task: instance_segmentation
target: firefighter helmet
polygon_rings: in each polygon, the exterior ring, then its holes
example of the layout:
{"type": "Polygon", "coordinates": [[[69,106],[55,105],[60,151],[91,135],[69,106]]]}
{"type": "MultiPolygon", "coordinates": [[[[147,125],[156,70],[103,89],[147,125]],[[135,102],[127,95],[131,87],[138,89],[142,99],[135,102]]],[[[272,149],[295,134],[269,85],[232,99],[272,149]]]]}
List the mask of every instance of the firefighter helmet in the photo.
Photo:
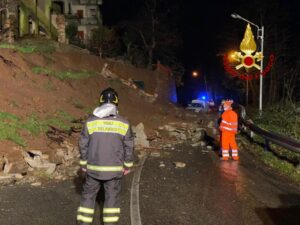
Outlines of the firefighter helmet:
{"type": "Polygon", "coordinates": [[[118,105],[118,96],[117,92],[114,89],[110,88],[106,88],[108,89],[103,90],[100,95],[100,103],[101,105],[107,103],[111,103],[116,105],[117,107],[118,105]]]}
{"type": "Polygon", "coordinates": [[[233,103],[233,100],[226,100],[223,105],[225,106],[223,107],[230,108],[231,108],[233,103]]]}

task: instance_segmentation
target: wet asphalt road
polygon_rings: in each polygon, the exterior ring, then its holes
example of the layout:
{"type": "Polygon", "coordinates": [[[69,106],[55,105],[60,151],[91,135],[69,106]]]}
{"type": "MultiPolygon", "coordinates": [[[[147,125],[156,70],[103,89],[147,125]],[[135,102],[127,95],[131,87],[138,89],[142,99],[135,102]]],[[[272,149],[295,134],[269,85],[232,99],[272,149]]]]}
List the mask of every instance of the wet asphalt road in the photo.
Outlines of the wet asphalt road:
{"type": "MultiPolygon", "coordinates": [[[[214,152],[188,146],[180,146],[173,150],[162,152],[160,157],[149,156],[142,171],[140,186],[140,204],[142,224],[147,225],[252,225],[299,225],[300,201],[300,188],[289,184],[283,179],[264,167],[245,151],[241,151],[241,162],[221,162],[214,152]],[[186,162],[186,168],[175,168],[173,161],[186,162]],[[166,167],[159,167],[163,163],[166,167]]],[[[48,184],[41,187],[33,187],[26,185],[0,187],[0,225],[70,225],[75,224],[76,212],[79,202],[81,184],[79,178],[75,180],[48,184]]],[[[120,225],[130,225],[130,188],[133,174],[123,179],[122,211],[120,225]]],[[[93,225],[100,225],[99,203],[93,225]]],[[[101,203],[101,195],[98,199],[101,203]]]]}
{"type": "MultiPolygon", "coordinates": [[[[82,183],[82,179],[78,177],[77,179],[56,183],[51,183],[44,185],[41,187],[34,187],[27,185],[8,186],[0,188],[0,225],[76,225],[76,212],[79,205],[82,183]]],[[[130,225],[130,201],[130,193],[131,181],[133,174],[123,179],[122,202],[122,208],[120,225],[130,225]]],[[[94,217],[93,225],[101,225],[101,217],[100,213],[103,201],[103,195],[101,191],[97,198],[96,211],[94,217]]]]}
{"type": "Polygon", "coordinates": [[[145,165],[141,182],[141,211],[143,224],[156,225],[162,224],[167,225],[258,225],[299,225],[300,201],[300,188],[289,184],[284,179],[279,177],[267,169],[259,163],[247,152],[241,151],[241,162],[231,161],[226,162],[220,161],[216,153],[190,147],[186,147],[182,146],[157,158],[149,158],[145,165]],[[186,168],[175,168],[173,161],[179,161],[187,164],[186,168]],[[164,167],[158,167],[163,161],[164,167]]]}

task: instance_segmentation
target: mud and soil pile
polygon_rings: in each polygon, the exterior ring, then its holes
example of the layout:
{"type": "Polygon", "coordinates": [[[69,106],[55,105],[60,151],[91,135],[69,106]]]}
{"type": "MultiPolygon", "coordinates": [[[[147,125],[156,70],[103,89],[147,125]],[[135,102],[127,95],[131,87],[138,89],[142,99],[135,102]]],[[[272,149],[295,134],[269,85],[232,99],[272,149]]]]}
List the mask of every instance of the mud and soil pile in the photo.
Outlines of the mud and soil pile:
{"type": "MultiPolygon", "coordinates": [[[[119,108],[120,114],[128,118],[133,126],[143,121],[147,135],[153,134],[154,128],[172,121],[180,121],[184,119],[185,113],[168,102],[168,89],[170,77],[157,72],[136,68],[121,61],[111,60],[103,60],[96,56],[68,47],[56,45],[56,51],[23,53],[15,48],[0,48],[0,158],[4,157],[0,162],[3,170],[6,166],[6,175],[15,173],[22,174],[28,174],[28,163],[24,159],[24,155],[29,154],[33,150],[38,151],[38,156],[43,158],[41,154],[49,161],[56,161],[58,149],[63,149],[67,155],[71,148],[76,148],[80,129],[80,124],[97,105],[100,91],[105,88],[112,87],[119,93],[120,103],[119,108]],[[135,80],[143,84],[144,90],[138,89],[135,80]]],[[[62,158],[67,157],[62,154],[62,158]]]]}

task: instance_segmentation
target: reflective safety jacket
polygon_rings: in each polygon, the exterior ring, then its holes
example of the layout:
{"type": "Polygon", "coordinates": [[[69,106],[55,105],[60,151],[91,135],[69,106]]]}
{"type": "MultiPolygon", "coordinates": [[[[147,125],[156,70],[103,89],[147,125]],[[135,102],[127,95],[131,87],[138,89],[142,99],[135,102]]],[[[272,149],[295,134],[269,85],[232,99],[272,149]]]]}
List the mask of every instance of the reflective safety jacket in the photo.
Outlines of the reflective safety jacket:
{"type": "Polygon", "coordinates": [[[222,118],[219,129],[223,132],[228,132],[237,133],[238,125],[238,117],[236,113],[231,109],[227,110],[222,114],[221,120],[222,118]]]}
{"type": "Polygon", "coordinates": [[[87,120],[83,128],[79,142],[81,156],[80,163],[81,166],[86,166],[88,175],[100,180],[109,180],[113,178],[122,176],[124,167],[133,167],[133,138],[130,126],[127,120],[117,114],[115,105],[108,103],[96,108],[91,116],[87,120]]]}

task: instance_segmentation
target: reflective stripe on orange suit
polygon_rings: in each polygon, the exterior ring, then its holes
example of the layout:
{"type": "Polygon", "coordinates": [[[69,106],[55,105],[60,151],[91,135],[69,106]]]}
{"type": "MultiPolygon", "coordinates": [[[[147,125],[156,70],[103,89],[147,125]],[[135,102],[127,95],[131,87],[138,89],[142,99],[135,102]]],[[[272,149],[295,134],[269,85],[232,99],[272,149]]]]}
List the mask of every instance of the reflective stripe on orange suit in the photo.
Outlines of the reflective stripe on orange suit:
{"type": "Polygon", "coordinates": [[[222,132],[221,139],[221,143],[223,151],[224,150],[228,150],[232,149],[233,150],[238,150],[238,147],[235,140],[235,134],[230,132],[222,132]]]}
{"type": "Polygon", "coordinates": [[[235,140],[235,134],[237,133],[238,123],[238,117],[236,113],[233,110],[229,109],[231,110],[226,110],[222,115],[222,120],[220,126],[220,131],[222,132],[221,137],[222,155],[226,157],[228,157],[229,150],[238,150],[238,147],[235,140]]]}

